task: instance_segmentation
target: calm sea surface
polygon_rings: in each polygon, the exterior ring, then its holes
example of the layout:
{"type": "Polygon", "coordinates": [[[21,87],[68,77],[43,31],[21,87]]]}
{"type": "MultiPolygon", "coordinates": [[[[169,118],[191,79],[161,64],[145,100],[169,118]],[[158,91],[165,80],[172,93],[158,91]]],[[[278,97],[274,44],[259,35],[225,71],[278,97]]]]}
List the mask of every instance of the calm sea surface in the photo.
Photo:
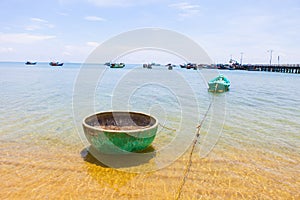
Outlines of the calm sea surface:
{"type": "Polygon", "coordinates": [[[1,166],[0,199],[162,199],[174,199],[178,196],[183,199],[299,199],[300,183],[300,75],[278,73],[239,71],[191,70],[176,68],[170,71],[163,67],[155,67],[151,70],[133,64],[122,69],[107,69],[95,86],[93,96],[94,100],[93,111],[118,110],[132,110],[145,112],[156,116],[160,123],[159,131],[151,147],[152,151],[157,151],[157,155],[137,164],[128,164],[117,169],[103,165],[88,152],[89,145],[85,139],[80,124],[82,117],[92,113],[72,101],[76,94],[75,86],[81,65],[68,63],[61,67],[51,67],[46,63],[39,63],[33,66],[27,66],[22,63],[0,63],[0,162],[1,166]],[[223,94],[212,94],[207,92],[206,81],[220,72],[231,80],[230,91],[223,94]],[[192,144],[192,140],[197,131],[196,127],[205,116],[211,103],[211,107],[200,131],[200,137],[192,156],[192,163],[184,185],[182,181],[187,166],[191,148],[185,149],[192,144]],[[168,144],[177,144],[168,150],[168,144]]]}

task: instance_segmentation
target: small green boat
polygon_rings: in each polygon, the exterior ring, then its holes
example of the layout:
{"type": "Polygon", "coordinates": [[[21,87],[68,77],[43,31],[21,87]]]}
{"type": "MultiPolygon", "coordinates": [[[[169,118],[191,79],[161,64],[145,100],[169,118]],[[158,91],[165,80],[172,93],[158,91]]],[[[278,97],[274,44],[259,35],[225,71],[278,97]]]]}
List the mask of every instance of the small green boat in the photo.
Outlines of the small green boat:
{"type": "Polygon", "coordinates": [[[110,68],[124,68],[125,66],[125,64],[123,63],[111,63],[110,66],[110,68]]]}
{"type": "Polygon", "coordinates": [[[215,78],[208,82],[209,87],[208,90],[210,92],[225,92],[229,90],[230,82],[224,75],[220,74],[219,76],[215,78]]]}

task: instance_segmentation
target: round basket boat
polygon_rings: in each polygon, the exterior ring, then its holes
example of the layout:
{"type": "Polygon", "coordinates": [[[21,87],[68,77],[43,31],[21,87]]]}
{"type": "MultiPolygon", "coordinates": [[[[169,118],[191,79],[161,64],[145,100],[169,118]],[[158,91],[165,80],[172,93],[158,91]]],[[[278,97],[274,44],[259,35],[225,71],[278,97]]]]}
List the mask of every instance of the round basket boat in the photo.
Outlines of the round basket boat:
{"type": "Polygon", "coordinates": [[[87,117],[83,121],[83,129],[86,137],[92,146],[102,153],[114,154],[115,153],[137,152],[142,151],[151,145],[156,135],[157,130],[158,126],[158,121],[155,117],[148,115],[144,113],[137,112],[119,111],[113,111],[111,112],[103,112],[97,113],[87,117]]]}

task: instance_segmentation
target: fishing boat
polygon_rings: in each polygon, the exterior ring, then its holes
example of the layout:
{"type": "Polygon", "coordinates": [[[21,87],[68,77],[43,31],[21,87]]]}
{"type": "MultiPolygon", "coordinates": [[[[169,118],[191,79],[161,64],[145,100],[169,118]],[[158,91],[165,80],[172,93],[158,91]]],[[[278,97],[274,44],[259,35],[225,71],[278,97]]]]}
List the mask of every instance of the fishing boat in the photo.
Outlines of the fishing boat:
{"type": "Polygon", "coordinates": [[[181,69],[182,68],[186,68],[187,66],[187,64],[180,64],[181,69]]]}
{"type": "Polygon", "coordinates": [[[124,68],[125,66],[125,64],[123,63],[111,63],[110,66],[110,68],[124,68]]]}
{"type": "Polygon", "coordinates": [[[164,66],[168,67],[169,70],[172,70],[175,66],[176,68],[176,65],[169,63],[164,66]]]}
{"type": "Polygon", "coordinates": [[[197,65],[196,64],[188,63],[186,64],[181,64],[180,66],[181,68],[192,69],[197,70],[197,65]]]}
{"type": "Polygon", "coordinates": [[[189,65],[188,63],[187,69],[192,69],[197,70],[197,65],[194,63],[190,63],[189,65]]]}
{"type": "Polygon", "coordinates": [[[224,75],[220,74],[220,75],[208,82],[209,87],[208,90],[210,92],[224,92],[229,90],[230,82],[224,75]]]}
{"type": "Polygon", "coordinates": [[[24,64],[29,65],[36,65],[37,62],[32,62],[28,61],[24,64]]]}
{"type": "Polygon", "coordinates": [[[168,69],[168,70],[172,70],[174,66],[174,64],[173,66],[170,62],[169,64],[164,65],[169,68],[168,69]]]}
{"type": "Polygon", "coordinates": [[[152,66],[154,65],[150,64],[143,64],[143,68],[152,69],[152,66]]]}
{"type": "Polygon", "coordinates": [[[63,66],[64,63],[54,62],[50,62],[49,65],[52,66],[63,66]]]}

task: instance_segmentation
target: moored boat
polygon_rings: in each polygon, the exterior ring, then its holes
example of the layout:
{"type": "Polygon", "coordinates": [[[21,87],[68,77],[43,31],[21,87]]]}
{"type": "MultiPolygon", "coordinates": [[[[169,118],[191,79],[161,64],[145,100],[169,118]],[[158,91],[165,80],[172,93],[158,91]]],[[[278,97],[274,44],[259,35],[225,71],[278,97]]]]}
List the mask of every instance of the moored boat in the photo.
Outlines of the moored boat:
{"type": "Polygon", "coordinates": [[[180,66],[181,68],[192,69],[197,70],[197,65],[192,63],[189,63],[185,64],[181,64],[180,66]]]}
{"type": "Polygon", "coordinates": [[[110,66],[110,68],[124,68],[125,66],[125,64],[123,63],[111,63],[110,66]]]}
{"type": "Polygon", "coordinates": [[[152,66],[154,65],[150,64],[143,64],[143,68],[152,69],[152,66]]]}
{"type": "Polygon", "coordinates": [[[224,92],[229,90],[230,82],[224,75],[220,74],[220,75],[208,82],[208,87],[209,85],[208,91],[211,92],[224,92]]]}
{"type": "Polygon", "coordinates": [[[54,66],[63,66],[64,63],[54,62],[50,62],[49,65],[54,66]]]}
{"type": "Polygon", "coordinates": [[[168,70],[172,70],[175,66],[176,68],[176,65],[169,63],[164,66],[168,67],[168,70]]]}
{"type": "Polygon", "coordinates": [[[187,65],[185,64],[180,64],[181,69],[182,68],[186,68],[187,65]]]}
{"type": "Polygon", "coordinates": [[[29,65],[34,65],[38,62],[32,62],[28,61],[24,64],[29,65]]]}

